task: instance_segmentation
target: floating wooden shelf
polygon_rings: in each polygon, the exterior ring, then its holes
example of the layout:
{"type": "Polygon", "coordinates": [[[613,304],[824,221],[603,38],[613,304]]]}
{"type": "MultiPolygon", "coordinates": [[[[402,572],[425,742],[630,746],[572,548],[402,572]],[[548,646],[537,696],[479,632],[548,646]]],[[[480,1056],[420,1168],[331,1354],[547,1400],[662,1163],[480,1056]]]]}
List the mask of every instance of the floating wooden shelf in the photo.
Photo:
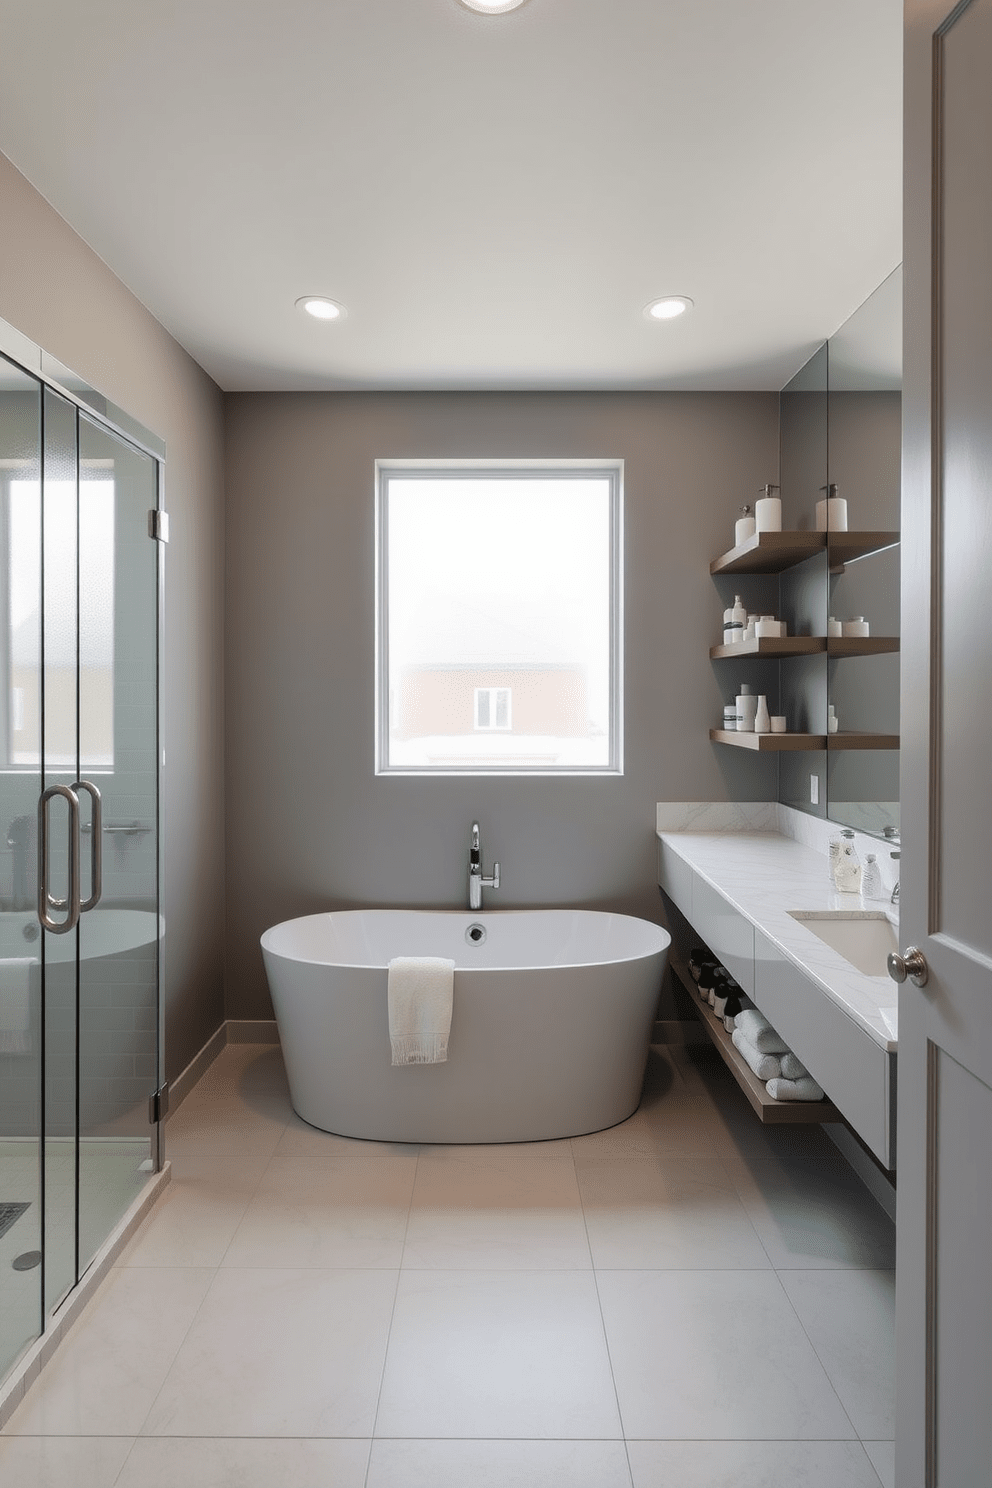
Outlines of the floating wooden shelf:
{"type": "Polygon", "coordinates": [[[900,648],[900,638],[889,636],[874,636],[872,637],[831,637],[827,639],[826,647],[829,657],[856,657],[897,652],[900,648]]]}
{"type": "Polygon", "coordinates": [[[828,535],[827,544],[831,571],[837,571],[847,563],[896,546],[900,541],[900,533],[896,531],[852,531],[848,532],[833,532],[828,535]]]}
{"type": "Polygon", "coordinates": [[[708,734],[711,740],[736,747],[761,752],[813,750],[824,750],[827,746],[827,736],[802,733],[767,733],[741,732],[718,729],[711,729],[708,734]]]}
{"type": "Polygon", "coordinates": [[[768,1094],[765,1084],[758,1079],[736,1049],[723,1023],[701,999],[687,969],[673,963],[671,969],[688,994],[696,1012],[707,1033],[759,1118],[765,1124],[818,1124],[843,1121],[843,1117],[828,1099],[815,1102],[777,1101],[768,1094]]]}
{"type": "Polygon", "coordinates": [[[899,750],[901,737],[897,734],[888,734],[851,731],[841,731],[827,736],[827,749],[832,752],[836,750],[899,750]]]}
{"type": "Polygon", "coordinates": [[[818,532],[760,532],[711,562],[710,575],[742,573],[779,573],[792,566],[802,562],[826,547],[826,534],[818,532]]]}
{"type": "Polygon", "coordinates": [[[735,659],[747,657],[757,657],[782,658],[791,656],[822,653],[826,647],[826,639],[822,637],[795,636],[776,638],[763,638],[730,644],[723,644],[712,647],[709,654],[712,659],[735,659]]]}

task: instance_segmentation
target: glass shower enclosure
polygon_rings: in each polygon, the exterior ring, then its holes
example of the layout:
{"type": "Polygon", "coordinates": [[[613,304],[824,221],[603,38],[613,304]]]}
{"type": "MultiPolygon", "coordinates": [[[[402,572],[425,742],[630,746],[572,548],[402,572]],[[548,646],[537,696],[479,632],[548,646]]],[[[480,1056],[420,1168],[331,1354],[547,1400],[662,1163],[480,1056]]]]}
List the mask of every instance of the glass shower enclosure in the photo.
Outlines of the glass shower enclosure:
{"type": "Polygon", "coordinates": [[[0,355],[0,1379],[47,1326],[162,1159],[159,1113],[161,956],[158,695],[161,545],[156,541],[162,489],[162,457],[91,408],[70,377],[47,378],[40,354],[37,370],[0,355]]]}

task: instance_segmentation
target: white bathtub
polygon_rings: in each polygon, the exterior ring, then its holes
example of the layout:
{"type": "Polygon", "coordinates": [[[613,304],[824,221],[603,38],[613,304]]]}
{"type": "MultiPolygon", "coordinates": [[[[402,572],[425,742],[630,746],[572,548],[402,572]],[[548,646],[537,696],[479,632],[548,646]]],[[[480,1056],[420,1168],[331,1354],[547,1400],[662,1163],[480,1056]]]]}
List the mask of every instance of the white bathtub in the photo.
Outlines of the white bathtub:
{"type": "Polygon", "coordinates": [[[601,1129],[627,1119],[638,1103],[670,936],[658,926],[630,916],[581,910],[506,911],[490,913],[364,910],[319,914],[288,921],[267,930],[261,942],[295,1110],[311,1125],[346,1136],[387,1141],[454,1143],[510,1142],[559,1138],[601,1129]],[[392,1067],[387,1012],[387,965],[398,955],[437,955],[455,959],[454,1002],[447,1063],[392,1067]],[[486,932],[481,944],[467,937],[473,926],[486,932]]]}

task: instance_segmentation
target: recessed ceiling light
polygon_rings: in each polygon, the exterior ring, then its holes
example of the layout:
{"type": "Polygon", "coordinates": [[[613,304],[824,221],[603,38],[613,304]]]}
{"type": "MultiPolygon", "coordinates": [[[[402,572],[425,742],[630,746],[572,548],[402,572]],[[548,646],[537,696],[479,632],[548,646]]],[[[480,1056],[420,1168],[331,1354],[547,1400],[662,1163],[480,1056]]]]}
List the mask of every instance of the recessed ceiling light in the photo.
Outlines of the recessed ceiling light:
{"type": "Polygon", "coordinates": [[[309,295],[300,298],[296,302],[297,308],[316,319],[326,321],[341,320],[345,315],[345,311],[343,306],[325,297],[309,295]]]}
{"type": "Polygon", "coordinates": [[[679,296],[668,296],[650,303],[645,309],[644,313],[650,320],[669,320],[682,315],[693,306],[693,301],[689,297],[679,296]]]}
{"type": "Polygon", "coordinates": [[[526,0],[461,0],[466,7],[483,14],[495,14],[507,12],[519,7],[526,0]]]}

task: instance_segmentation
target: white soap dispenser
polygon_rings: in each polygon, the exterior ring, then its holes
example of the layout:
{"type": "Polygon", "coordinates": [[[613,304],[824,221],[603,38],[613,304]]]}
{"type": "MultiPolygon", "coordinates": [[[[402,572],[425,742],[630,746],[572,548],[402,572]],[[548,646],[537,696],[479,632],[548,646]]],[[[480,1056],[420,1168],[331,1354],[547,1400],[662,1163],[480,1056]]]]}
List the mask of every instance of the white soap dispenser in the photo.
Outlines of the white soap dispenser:
{"type": "Polygon", "coordinates": [[[732,616],[733,642],[743,641],[744,631],[747,622],[747,611],[739,595],[736,595],[732,612],[732,616]]]}
{"type": "Polygon", "coordinates": [[[741,516],[735,523],[735,545],[739,546],[755,535],[756,523],[750,503],[741,506],[741,516]]]}
{"type": "Polygon", "coordinates": [[[782,505],[779,493],[780,489],[779,485],[767,484],[762,489],[762,495],[756,503],[756,526],[758,532],[767,531],[782,531],[782,505]]]}

